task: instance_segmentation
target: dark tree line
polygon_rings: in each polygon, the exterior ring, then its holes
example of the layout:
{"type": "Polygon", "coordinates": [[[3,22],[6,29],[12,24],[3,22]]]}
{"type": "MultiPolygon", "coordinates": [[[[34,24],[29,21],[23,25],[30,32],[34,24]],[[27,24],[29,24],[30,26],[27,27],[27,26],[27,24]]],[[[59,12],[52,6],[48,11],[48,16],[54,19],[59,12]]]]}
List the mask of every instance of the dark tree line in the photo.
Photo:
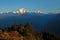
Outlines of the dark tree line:
{"type": "MultiPolygon", "coordinates": [[[[48,32],[38,32],[34,31],[34,30],[29,22],[28,21],[24,27],[22,24],[18,24],[16,23],[10,27],[6,26],[4,30],[0,29],[0,36],[2,32],[11,32],[16,31],[21,35],[24,37],[25,37],[26,40],[60,40],[60,39],[55,36],[56,35],[51,34],[48,32]]],[[[1,39],[1,35],[0,37],[1,39]]]]}

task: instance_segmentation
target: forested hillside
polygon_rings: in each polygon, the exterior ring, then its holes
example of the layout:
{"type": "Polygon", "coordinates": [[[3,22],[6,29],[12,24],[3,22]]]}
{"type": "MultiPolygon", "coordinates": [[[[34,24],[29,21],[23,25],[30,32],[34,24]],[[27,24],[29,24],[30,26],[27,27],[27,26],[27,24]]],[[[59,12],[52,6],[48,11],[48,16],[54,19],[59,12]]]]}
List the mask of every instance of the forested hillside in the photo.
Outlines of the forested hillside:
{"type": "Polygon", "coordinates": [[[22,24],[18,24],[16,23],[10,27],[6,26],[5,29],[0,29],[0,40],[60,40],[59,37],[57,37],[54,33],[44,32],[38,32],[33,30],[35,29],[33,29],[31,24],[28,22],[27,21],[26,25],[23,26],[22,24]]]}

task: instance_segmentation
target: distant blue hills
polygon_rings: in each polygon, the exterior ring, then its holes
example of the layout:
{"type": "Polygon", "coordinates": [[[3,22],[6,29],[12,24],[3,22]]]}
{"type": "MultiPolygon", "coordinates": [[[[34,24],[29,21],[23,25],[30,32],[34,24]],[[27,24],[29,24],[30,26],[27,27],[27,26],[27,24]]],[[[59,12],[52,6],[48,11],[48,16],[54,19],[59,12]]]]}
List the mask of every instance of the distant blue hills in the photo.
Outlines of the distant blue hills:
{"type": "Polygon", "coordinates": [[[9,27],[13,25],[15,23],[17,23],[25,25],[27,23],[25,22],[30,22],[30,23],[36,31],[45,31],[54,32],[58,35],[60,35],[60,14],[39,14],[31,13],[27,14],[29,13],[23,14],[14,14],[10,13],[12,14],[0,14],[0,28],[5,28],[6,26],[10,26],[9,27]]]}

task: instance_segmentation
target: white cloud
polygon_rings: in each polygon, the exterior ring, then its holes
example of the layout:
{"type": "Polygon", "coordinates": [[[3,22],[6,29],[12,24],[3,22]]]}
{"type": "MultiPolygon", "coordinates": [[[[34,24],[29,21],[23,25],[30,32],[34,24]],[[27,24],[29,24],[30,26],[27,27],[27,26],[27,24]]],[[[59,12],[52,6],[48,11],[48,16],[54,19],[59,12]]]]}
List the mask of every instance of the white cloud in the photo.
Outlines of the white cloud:
{"type": "Polygon", "coordinates": [[[3,12],[0,12],[0,14],[3,14],[3,12]]]}
{"type": "Polygon", "coordinates": [[[17,12],[13,11],[14,14],[17,14],[15,13],[17,12]]]}

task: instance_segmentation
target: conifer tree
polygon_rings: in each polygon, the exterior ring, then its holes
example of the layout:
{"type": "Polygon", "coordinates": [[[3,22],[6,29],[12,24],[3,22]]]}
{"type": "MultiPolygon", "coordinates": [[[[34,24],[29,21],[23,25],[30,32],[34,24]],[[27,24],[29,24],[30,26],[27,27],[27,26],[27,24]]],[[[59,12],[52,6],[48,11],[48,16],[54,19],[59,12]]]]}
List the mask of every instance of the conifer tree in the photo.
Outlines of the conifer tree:
{"type": "Polygon", "coordinates": [[[24,26],[22,26],[21,23],[18,29],[18,32],[23,35],[24,35],[24,26]]]}
{"type": "Polygon", "coordinates": [[[19,26],[19,24],[15,23],[16,24],[12,25],[11,30],[16,31],[18,30],[19,26]]]}

